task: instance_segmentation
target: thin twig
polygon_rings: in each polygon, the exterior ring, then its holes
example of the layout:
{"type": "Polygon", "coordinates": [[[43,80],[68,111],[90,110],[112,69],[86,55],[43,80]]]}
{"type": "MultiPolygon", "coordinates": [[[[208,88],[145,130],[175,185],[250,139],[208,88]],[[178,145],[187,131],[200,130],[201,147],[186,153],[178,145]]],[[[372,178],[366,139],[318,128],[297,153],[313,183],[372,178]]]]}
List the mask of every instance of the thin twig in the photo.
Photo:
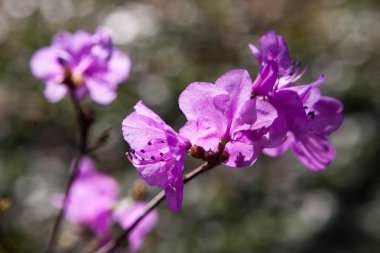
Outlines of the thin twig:
{"type": "Polygon", "coordinates": [[[93,122],[93,115],[85,113],[80,105],[79,101],[75,95],[73,88],[70,88],[70,96],[77,116],[77,120],[79,128],[79,136],[80,140],[79,147],[79,153],[76,158],[66,187],[62,208],[60,210],[54,223],[53,228],[45,253],[53,253],[56,242],[59,232],[64,215],[68,197],[70,193],[71,187],[77,176],[80,159],[87,153],[88,132],[92,122],[93,122]]]}
{"type": "MultiPolygon", "coordinates": [[[[165,193],[166,192],[162,191],[156,195],[147,205],[144,211],[134,222],[131,226],[127,229],[113,242],[107,244],[95,252],[98,253],[110,253],[115,252],[116,249],[127,241],[128,235],[146,216],[162,202],[165,198],[165,193]]],[[[184,178],[184,182],[185,184],[193,179],[199,175],[219,165],[221,163],[213,163],[207,162],[188,173],[184,178]]]]}

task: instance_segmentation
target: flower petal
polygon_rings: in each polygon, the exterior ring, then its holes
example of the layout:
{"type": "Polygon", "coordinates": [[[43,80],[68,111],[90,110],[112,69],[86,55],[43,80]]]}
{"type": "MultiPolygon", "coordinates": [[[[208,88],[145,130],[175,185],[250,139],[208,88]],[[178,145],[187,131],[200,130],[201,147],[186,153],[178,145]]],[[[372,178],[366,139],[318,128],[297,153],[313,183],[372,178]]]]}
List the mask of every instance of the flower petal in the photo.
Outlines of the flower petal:
{"type": "MultiPolygon", "coordinates": [[[[188,121],[196,121],[199,119],[205,119],[210,121],[208,122],[212,122],[221,134],[220,136],[222,136],[226,133],[228,124],[228,120],[226,115],[215,106],[214,102],[214,98],[219,95],[228,95],[226,91],[221,87],[214,84],[202,82],[197,82],[195,83],[191,83],[181,94],[179,98],[179,104],[180,108],[185,115],[188,121]]],[[[185,135],[183,135],[190,139],[192,139],[185,135]]]]}
{"type": "Polygon", "coordinates": [[[227,162],[224,163],[227,165],[233,167],[242,167],[251,166],[257,159],[261,151],[261,147],[259,143],[254,143],[251,145],[242,142],[234,141],[229,141],[226,146],[225,151],[229,153],[229,158],[227,162]]]}
{"type": "Polygon", "coordinates": [[[60,100],[66,95],[67,91],[67,87],[63,84],[52,82],[47,82],[45,87],[44,94],[47,100],[52,103],[58,102],[60,100]]]}
{"type": "Polygon", "coordinates": [[[319,133],[325,136],[329,135],[333,132],[340,127],[343,122],[343,114],[342,116],[343,107],[342,103],[338,100],[334,98],[328,97],[322,97],[312,106],[314,107],[310,108],[316,112],[315,116],[310,122],[310,129],[319,133]]]}
{"type": "Polygon", "coordinates": [[[280,117],[284,117],[288,128],[296,135],[303,135],[307,133],[308,129],[308,119],[304,110],[303,105],[297,93],[293,91],[289,90],[281,90],[277,91],[273,97],[273,105],[275,106],[280,117]]]}
{"type": "Polygon", "coordinates": [[[310,135],[306,137],[301,139],[296,139],[292,146],[292,150],[297,157],[303,164],[303,165],[312,170],[320,170],[324,169],[335,159],[336,153],[334,148],[331,142],[325,138],[315,135],[310,135]]]}
{"type": "Polygon", "coordinates": [[[158,187],[163,188],[167,187],[169,180],[170,171],[175,167],[176,162],[173,158],[169,161],[164,161],[145,165],[141,165],[137,167],[137,170],[140,175],[149,185],[158,187]]]}
{"type": "Polygon", "coordinates": [[[52,47],[46,47],[39,50],[33,54],[30,64],[31,69],[34,76],[45,81],[51,80],[52,81],[57,81],[57,77],[58,78],[63,75],[63,70],[62,66],[58,63],[59,49],[52,47]]]}
{"type": "Polygon", "coordinates": [[[232,70],[227,72],[217,79],[215,85],[220,86],[226,91],[230,98],[230,105],[227,100],[225,104],[229,106],[229,119],[232,123],[235,118],[234,116],[243,106],[251,97],[251,89],[252,81],[250,76],[247,70],[232,70]]]}
{"type": "Polygon", "coordinates": [[[181,161],[175,165],[172,171],[171,170],[172,175],[170,184],[164,189],[165,191],[166,201],[168,206],[171,210],[175,212],[179,212],[181,210],[181,206],[183,198],[183,190],[184,186],[183,177],[183,172],[184,162],[182,157],[182,161],[181,161]]]}
{"type": "Polygon", "coordinates": [[[103,75],[103,80],[104,80],[108,83],[116,86],[116,85],[121,83],[125,81],[128,77],[130,72],[131,66],[131,61],[129,57],[125,54],[118,50],[113,50],[112,55],[108,63],[108,66],[107,70],[103,75]]]}
{"type": "Polygon", "coordinates": [[[278,82],[278,70],[277,63],[272,59],[271,59],[267,61],[269,62],[264,63],[262,68],[259,73],[259,74],[256,79],[252,85],[253,93],[256,97],[258,95],[261,96],[269,96],[273,93],[274,89],[278,82]]]}
{"type": "Polygon", "coordinates": [[[85,83],[88,89],[90,95],[93,100],[98,103],[104,105],[110,104],[113,100],[114,101],[117,96],[117,94],[116,90],[99,80],[93,78],[87,77],[85,81],[85,83]]]}
{"type": "Polygon", "coordinates": [[[290,148],[294,141],[294,138],[292,134],[288,134],[286,139],[279,145],[275,147],[271,148],[267,148],[263,149],[263,153],[264,153],[269,156],[273,157],[277,157],[282,155],[290,148]]]}
{"type": "Polygon", "coordinates": [[[202,147],[206,150],[210,149],[216,152],[218,144],[220,141],[221,132],[220,134],[219,131],[216,127],[214,123],[207,119],[205,120],[201,119],[189,121],[180,129],[179,133],[189,139],[191,143],[195,144],[202,147]]]}
{"type": "Polygon", "coordinates": [[[259,41],[260,48],[261,58],[264,62],[268,60],[268,56],[271,52],[275,55],[279,67],[279,71],[281,75],[282,75],[286,74],[290,66],[290,58],[288,48],[285,40],[283,36],[279,35],[274,31],[269,31],[260,38],[260,43],[259,41]]]}

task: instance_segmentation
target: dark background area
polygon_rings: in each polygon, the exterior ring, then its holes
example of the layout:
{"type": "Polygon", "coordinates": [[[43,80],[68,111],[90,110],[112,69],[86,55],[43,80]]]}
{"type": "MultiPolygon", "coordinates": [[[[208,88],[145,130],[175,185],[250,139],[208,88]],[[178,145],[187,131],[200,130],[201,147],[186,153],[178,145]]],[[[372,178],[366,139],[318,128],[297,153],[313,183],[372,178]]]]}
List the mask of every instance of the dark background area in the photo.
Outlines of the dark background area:
{"type": "MultiPolygon", "coordinates": [[[[29,67],[30,56],[39,48],[49,45],[53,35],[60,30],[74,31],[82,29],[92,32],[99,24],[112,28],[114,44],[132,58],[132,70],[129,80],[119,87],[117,100],[109,106],[98,106],[86,100],[84,106],[96,109],[96,122],[91,133],[91,142],[104,130],[111,127],[111,137],[108,145],[93,154],[98,169],[117,178],[126,196],[138,174],[124,155],[128,147],[121,135],[121,120],[132,111],[132,107],[140,98],[177,131],[186,121],[178,107],[178,96],[189,83],[196,81],[214,82],[218,76],[233,68],[248,68],[254,80],[257,74],[257,65],[248,48],[248,43],[257,43],[259,37],[268,30],[274,29],[286,38],[293,59],[301,61],[308,71],[298,84],[312,82],[322,71],[329,77],[322,88],[323,94],[341,99],[345,106],[345,120],[343,126],[331,138],[337,150],[337,159],[323,172],[312,172],[303,167],[290,152],[278,159],[262,157],[251,167],[242,169],[219,167],[186,185],[182,213],[174,214],[164,206],[159,207],[160,220],[156,228],[146,241],[140,252],[189,252],[332,253],[353,252],[357,253],[380,252],[380,134],[380,83],[380,1],[318,0],[293,1],[277,0],[144,0],[140,1],[60,0],[0,0],[0,197],[10,200],[10,207],[1,213],[0,220],[4,235],[22,252],[41,252],[45,244],[57,211],[50,201],[56,192],[62,192],[67,181],[69,163],[76,153],[77,133],[74,111],[68,97],[56,104],[50,104],[43,97],[43,83],[32,76],[29,67]]],[[[60,252],[75,252],[82,239],[77,227],[66,223],[58,243],[60,252]]],[[[187,171],[197,165],[189,156],[186,166],[187,171]]],[[[149,188],[148,200],[159,191],[155,188],[149,188]]]]}

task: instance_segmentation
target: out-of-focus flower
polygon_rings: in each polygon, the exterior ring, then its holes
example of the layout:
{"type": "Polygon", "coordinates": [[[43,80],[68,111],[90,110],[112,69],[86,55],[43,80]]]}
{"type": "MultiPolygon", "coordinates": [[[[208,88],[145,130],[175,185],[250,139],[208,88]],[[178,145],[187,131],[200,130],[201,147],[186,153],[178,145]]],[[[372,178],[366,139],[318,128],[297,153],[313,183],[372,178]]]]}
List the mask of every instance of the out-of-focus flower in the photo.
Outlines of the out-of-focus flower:
{"type": "Polygon", "coordinates": [[[137,169],[140,175],[148,184],[159,187],[165,190],[167,204],[172,211],[180,211],[183,195],[183,180],[184,158],[185,154],[190,147],[189,140],[178,134],[157,115],[144,105],[142,101],[139,101],[134,108],[136,110],[126,117],[122,123],[122,129],[124,138],[129,144],[131,148],[128,156],[132,163],[137,169]]]}
{"type": "MultiPolygon", "coordinates": [[[[120,224],[123,229],[127,229],[143,214],[146,207],[146,202],[142,201],[137,201],[133,203],[126,201],[121,201],[117,207],[114,213],[114,219],[120,224]]],[[[138,250],[142,245],[147,234],[154,228],[158,221],[158,214],[157,210],[153,210],[141,220],[137,226],[128,234],[128,245],[130,249],[134,252],[138,250]]]]}
{"type": "Polygon", "coordinates": [[[33,75],[45,82],[45,89],[44,93],[47,100],[51,102],[56,102],[62,99],[67,93],[72,91],[74,96],[78,99],[82,99],[85,94],[89,94],[92,100],[100,104],[109,104],[116,98],[117,94],[116,90],[118,85],[127,79],[130,71],[131,63],[129,57],[120,51],[112,47],[112,42],[110,34],[106,28],[98,28],[93,35],[80,30],[73,34],[66,32],[61,32],[55,35],[50,46],[39,49],[32,57],[30,64],[33,75]]]}
{"type": "Polygon", "coordinates": [[[240,167],[252,165],[255,161],[261,151],[261,143],[256,141],[260,136],[259,128],[269,127],[267,119],[268,117],[272,118],[276,112],[271,105],[255,103],[255,101],[250,102],[252,82],[247,70],[231,70],[220,77],[215,84],[202,82],[191,83],[180,96],[179,101],[180,108],[184,113],[188,121],[185,126],[181,128],[180,133],[190,139],[191,143],[195,144],[207,150],[218,151],[218,146],[219,142],[226,142],[225,151],[229,154],[229,158],[224,164],[234,167],[240,167]]]}
{"type": "Polygon", "coordinates": [[[299,68],[299,64],[290,64],[289,53],[286,43],[282,36],[277,35],[273,30],[264,35],[260,40],[260,44],[259,49],[252,45],[248,45],[260,64],[260,71],[258,76],[252,86],[252,99],[262,101],[259,103],[266,103],[272,105],[278,113],[274,117],[268,133],[265,137],[264,152],[269,155],[274,156],[278,156],[282,154],[290,147],[302,163],[307,167],[314,170],[319,170],[325,168],[335,157],[335,153],[333,145],[325,138],[340,126],[343,120],[342,111],[343,106],[338,100],[326,97],[321,97],[319,90],[319,86],[326,79],[323,73],[317,80],[309,84],[295,86],[295,82],[302,76],[303,72],[298,74],[299,68]]]}
{"type": "MultiPolygon", "coordinates": [[[[112,220],[112,209],[117,200],[119,192],[119,187],[116,181],[110,177],[103,174],[97,171],[96,170],[92,160],[87,157],[84,157],[79,161],[78,174],[74,182],[71,187],[69,196],[67,197],[65,211],[66,218],[71,222],[75,224],[79,224],[88,228],[98,237],[103,240],[107,240],[109,236],[109,230],[112,220]]],[[[60,204],[62,206],[62,200],[60,204]]]]}

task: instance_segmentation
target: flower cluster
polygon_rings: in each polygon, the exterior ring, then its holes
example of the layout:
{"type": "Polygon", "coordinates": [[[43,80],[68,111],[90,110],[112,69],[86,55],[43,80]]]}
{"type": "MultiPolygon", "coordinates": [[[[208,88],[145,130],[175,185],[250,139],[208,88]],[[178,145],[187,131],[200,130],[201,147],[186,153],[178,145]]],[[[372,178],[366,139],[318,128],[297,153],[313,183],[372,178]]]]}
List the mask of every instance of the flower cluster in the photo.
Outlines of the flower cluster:
{"type": "Polygon", "coordinates": [[[259,73],[253,82],[247,70],[231,70],[224,74],[213,83],[201,82],[191,83],[182,93],[179,98],[179,106],[188,121],[177,133],[141,101],[136,104],[135,111],[126,117],[121,125],[124,137],[131,147],[128,157],[141,176],[148,184],[159,187],[165,190],[168,207],[175,212],[180,210],[183,194],[183,180],[184,158],[188,151],[195,157],[210,162],[222,163],[231,167],[242,167],[251,166],[257,159],[261,152],[271,156],[279,156],[290,148],[305,166],[313,170],[325,169],[335,157],[335,151],[327,137],[341,125],[343,120],[341,102],[333,98],[321,96],[319,88],[325,78],[323,74],[313,83],[295,86],[295,82],[301,78],[304,71],[300,72],[299,64],[291,62],[287,45],[283,37],[272,30],[260,38],[259,47],[248,45],[259,64],[259,73]]]}
{"type": "Polygon", "coordinates": [[[113,48],[110,34],[107,29],[101,27],[96,30],[94,34],[90,34],[84,31],[78,31],[73,34],[66,32],[61,32],[55,35],[50,46],[38,50],[33,56],[30,64],[32,72],[35,76],[45,82],[45,89],[44,93],[47,100],[51,102],[56,102],[62,99],[70,90],[78,100],[89,94],[92,100],[100,104],[110,104],[117,96],[116,90],[118,85],[127,79],[130,71],[131,63],[129,57],[120,51],[113,48]]]}
{"type": "MultiPolygon", "coordinates": [[[[65,216],[71,223],[83,226],[91,231],[103,244],[108,242],[111,238],[111,227],[114,222],[120,225],[123,229],[127,229],[141,214],[144,210],[146,206],[145,202],[140,200],[134,201],[129,199],[118,202],[119,186],[115,180],[108,176],[96,170],[93,161],[87,157],[83,157],[80,161],[78,167],[78,174],[70,190],[70,194],[67,197],[65,207],[65,216]]],[[[136,251],[141,246],[146,235],[156,224],[158,220],[158,212],[155,210],[148,214],[128,236],[129,246],[132,251],[136,251]]],[[[59,195],[56,200],[58,206],[63,208],[64,196],[59,195]]]]}
{"type": "MultiPolygon", "coordinates": [[[[339,128],[343,121],[343,105],[339,100],[321,95],[320,86],[326,78],[322,73],[313,83],[298,85],[294,84],[304,75],[299,64],[290,60],[289,51],[284,38],[272,30],[261,37],[258,46],[248,45],[259,65],[259,72],[254,82],[247,70],[241,69],[230,70],[218,78],[215,83],[197,82],[189,84],[179,97],[179,107],[188,121],[177,132],[167,124],[141,101],[137,102],[132,113],[125,118],[122,123],[123,136],[130,146],[127,156],[140,175],[149,185],[156,186],[164,190],[168,207],[177,213],[181,209],[184,186],[184,165],[185,157],[188,152],[195,158],[206,161],[209,167],[224,164],[231,167],[247,167],[253,165],[261,153],[271,156],[280,156],[290,148],[303,165],[312,170],[323,170],[334,160],[336,154],[333,146],[327,138],[330,134],[339,128]]],[[[81,30],[73,34],[65,32],[58,33],[54,38],[51,46],[40,49],[32,57],[31,68],[34,75],[45,82],[45,98],[51,102],[59,102],[68,92],[78,106],[81,99],[87,94],[98,104],[110,104],[116,97],[117,86],[128,78],[131,63],[127,55],[113,48],[110,34],[106,28],[98,28],[93,35],[81,30]]],[[[142,245],[145,235],[157,224],[158,216],[156,211],[145,213],[146,203],[139,199],[123,201],[118,201],[119,187],[115,180],[97,171],[92,161],[87,157],[82,157],[78,165],[78,173],[73,180],[66,197],[61,197],[59,203],[69,221],[87,227],[103,244],[111,241],[111,228],[114,223],[119,224],[125,230],[132,226],[137,225],[128,235],[130,250],[135,251],[142,245]]]]}

